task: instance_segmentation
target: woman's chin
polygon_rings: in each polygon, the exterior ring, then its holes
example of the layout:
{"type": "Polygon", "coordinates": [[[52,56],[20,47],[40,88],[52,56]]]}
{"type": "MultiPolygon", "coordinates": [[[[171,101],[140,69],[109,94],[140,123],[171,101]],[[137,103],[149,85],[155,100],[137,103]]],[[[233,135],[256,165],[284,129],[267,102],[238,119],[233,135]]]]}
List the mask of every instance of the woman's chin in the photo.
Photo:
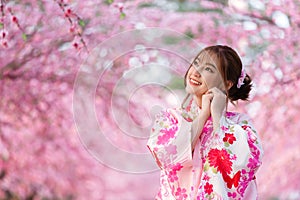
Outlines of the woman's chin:
{"type": "Polygon", "coordinates": [[[205,92],[204,93],[203,89],[198,88],[194,88],[191,86],[187,85],[185,88],[186,93],[198,96],[202,96],[205,92]]]}
{"type": "Polygon", "coordinates": [[[186,93],[191,94],[195,94],[196,91],[192,88],[189,86],[188,85],[185,89],[186,93]]]}

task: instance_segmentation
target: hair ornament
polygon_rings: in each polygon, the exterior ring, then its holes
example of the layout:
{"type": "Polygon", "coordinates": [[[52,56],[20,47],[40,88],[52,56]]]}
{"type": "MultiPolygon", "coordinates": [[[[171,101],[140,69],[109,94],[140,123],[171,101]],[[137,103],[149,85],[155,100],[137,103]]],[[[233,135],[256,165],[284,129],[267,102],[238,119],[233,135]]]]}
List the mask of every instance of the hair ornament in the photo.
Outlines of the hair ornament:
{"type": "Polygon", "coordinates": [[[243,84],[244,86],[244,80],[246,76],[246,73],[244,67],[243,67],[241,71],[241,74],[238,80],[237,87],[238,88],[240,88],[243,84]]]}

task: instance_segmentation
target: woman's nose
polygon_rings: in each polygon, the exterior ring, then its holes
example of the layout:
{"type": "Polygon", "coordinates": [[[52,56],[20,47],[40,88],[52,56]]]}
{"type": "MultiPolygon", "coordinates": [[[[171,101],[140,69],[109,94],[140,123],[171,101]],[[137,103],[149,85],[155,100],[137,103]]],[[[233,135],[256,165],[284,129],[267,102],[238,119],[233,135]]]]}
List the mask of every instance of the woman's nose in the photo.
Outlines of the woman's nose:
{"type": "Polygon", "coordinates": [[[199,72],[197,71],[195,71],[194,74],[195,77],[199,78],[201,76],[199,72]]]}

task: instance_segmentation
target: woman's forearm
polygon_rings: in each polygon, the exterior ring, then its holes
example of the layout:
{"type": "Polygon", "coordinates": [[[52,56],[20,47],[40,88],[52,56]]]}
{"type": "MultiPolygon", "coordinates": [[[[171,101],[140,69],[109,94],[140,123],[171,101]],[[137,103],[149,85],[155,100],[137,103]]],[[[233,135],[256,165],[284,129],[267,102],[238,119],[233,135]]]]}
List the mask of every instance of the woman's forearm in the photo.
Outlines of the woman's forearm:
{"type": "Polygon", "coordinates": [[[221,121],[222,114],[212,114],[213,128],[214,132],[218,131],[220,128],[220,119],[221,121]]]}
{"type": "Polygon", "coordinates": [[[209,116],[209,115],[202,113],[200,113],[196,119],[195,117],[195,119],[192,123],[191,131],[192,137],[191,136],[192,140],[192,150],[193,150],[199,137],[201,134],[203,128],[209,116]]]}

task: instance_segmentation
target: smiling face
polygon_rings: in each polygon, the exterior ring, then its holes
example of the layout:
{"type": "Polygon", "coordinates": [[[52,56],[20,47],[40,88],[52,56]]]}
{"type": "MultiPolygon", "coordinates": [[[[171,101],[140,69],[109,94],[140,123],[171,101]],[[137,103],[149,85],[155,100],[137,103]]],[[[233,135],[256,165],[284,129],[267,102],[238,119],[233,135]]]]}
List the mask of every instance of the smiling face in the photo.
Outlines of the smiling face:
{"type": "Polygon", "coordinates": [[[222,77],[218,69],[219,61],[218,63],[217,57],[212,54],[209,53],[204,51],[205,52],[200,53],[197,57],[193,62],[188,71],[186,75],[186,92],[192,94],[193,94],[200,98],[210,89],[214,87],[216,87],[223,91],[225,90],[222,77]]]}

